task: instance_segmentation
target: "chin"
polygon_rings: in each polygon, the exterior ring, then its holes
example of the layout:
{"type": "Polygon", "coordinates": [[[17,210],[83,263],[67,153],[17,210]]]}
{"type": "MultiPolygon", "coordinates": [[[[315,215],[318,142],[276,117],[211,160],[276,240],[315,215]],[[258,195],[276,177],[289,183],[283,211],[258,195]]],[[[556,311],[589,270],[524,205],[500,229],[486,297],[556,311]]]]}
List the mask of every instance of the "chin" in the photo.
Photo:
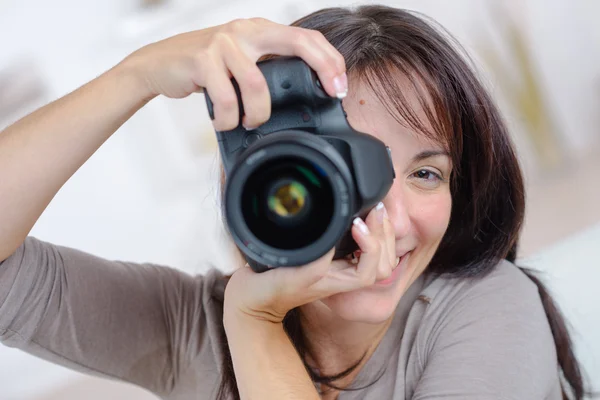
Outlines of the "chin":
{"type": "Polygon", "coordinates": [[[367,288],[345,293],[340,293],[322,300],[323,303],[336,315],[342,319],[351,322],[357,322],[373,324],[378,324],[383,323],[390,319],[394,314],[403,291],[398,292],[400,288],[395,288],[394,294],[384,291],[374,290],[367,288]]]}
{"type": "Polygon", "coordinates": [[[414,272],[410,262],[412,251],[402,256],[398,265],[394,270],[389,278],[381,281],[371,286],[349,292],[341,293],[322,299],[322,303],[331,310],[333,314],[346,321],[374,324],[380,324],[386,322],[393,316],[400,301],[407,288],[412,283],[414,272]]]}

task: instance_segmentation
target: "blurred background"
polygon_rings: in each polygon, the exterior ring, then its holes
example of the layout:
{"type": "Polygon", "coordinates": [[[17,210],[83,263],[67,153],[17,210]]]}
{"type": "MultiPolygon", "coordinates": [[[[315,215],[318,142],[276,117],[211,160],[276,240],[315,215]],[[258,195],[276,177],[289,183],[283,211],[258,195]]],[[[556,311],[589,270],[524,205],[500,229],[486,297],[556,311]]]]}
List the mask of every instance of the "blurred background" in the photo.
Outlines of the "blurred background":
{"type": "MultiPolygon", "coordinates": [[[[461,42],[473,58],[481,74],[503,110],[512,131],[526,175],[528,206],[519,263],[541,271],[571,324],[578,356],[582,359],[587,375],[600,391],[600,262],[595,251],[600,245],[600,0],[419,0],[397,0],[376,2],[420,11],[442,23],[461,42]]],[[[196,275],[214,264],[228,271],[227,240],[217,210],[218,163],[215,139],[202,94],[183,100],[155,99],[123,126],[60,191],[33,230],[32,235],[112,259],[168,264],[196,275]]],[[[255,0],[109,0],[99,1],[53,0],[0,0],[0,129],[42,105],[73,90],[108,69],[139,47],[178,33],[223,23],[235,18],[261,16],[284,24],[325,6],[364,4],[342,0],[255,0]]],[[[153,399],[151,395],[133,386],[86,377],[5,347],[0,347],[0,400],[153,399]]]]}

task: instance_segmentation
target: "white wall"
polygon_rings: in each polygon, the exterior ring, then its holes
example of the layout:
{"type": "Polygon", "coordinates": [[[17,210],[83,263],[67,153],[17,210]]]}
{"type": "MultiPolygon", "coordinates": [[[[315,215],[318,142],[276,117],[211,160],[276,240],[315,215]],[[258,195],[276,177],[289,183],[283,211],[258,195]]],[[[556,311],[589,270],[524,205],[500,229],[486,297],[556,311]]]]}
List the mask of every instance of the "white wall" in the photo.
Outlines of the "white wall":
{"type": "Polygon", "coordinates": [[[584,367],[586,375],[596,391],[600,390],[600,331],[600,302],[598,301],[597,288],[600,276],[600,260],[597,254],[597,249],[600,242],[600,223],[555,244],[541,253],[522,259],[521,264],[543,272],[541,277],[547,284],[555,300],[567,318],[577,356],[584,367]]]}

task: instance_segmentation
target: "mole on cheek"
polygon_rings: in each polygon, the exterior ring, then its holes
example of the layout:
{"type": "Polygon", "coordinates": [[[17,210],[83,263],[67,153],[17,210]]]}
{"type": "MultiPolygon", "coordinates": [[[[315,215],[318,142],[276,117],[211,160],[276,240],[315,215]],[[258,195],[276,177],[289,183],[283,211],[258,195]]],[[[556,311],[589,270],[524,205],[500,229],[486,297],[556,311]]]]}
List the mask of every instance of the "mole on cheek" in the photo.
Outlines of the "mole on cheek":
{"type": "Polygon", "coordinates": [[[360,105],[364,105],[366,103],[365,100],[361,99],[359,102],[360,105]]]}

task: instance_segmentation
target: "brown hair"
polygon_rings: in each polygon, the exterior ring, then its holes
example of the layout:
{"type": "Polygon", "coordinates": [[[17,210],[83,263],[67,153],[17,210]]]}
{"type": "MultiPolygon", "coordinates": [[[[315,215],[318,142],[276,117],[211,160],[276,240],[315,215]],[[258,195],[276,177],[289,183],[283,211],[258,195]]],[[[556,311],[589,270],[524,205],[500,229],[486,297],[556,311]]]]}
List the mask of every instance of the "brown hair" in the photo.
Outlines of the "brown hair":
{"type": "MultiPolygon", "coordinates": [[[[449,34],[412,12],[384,6],[362,6],[355,9],[336,8],[322,9],[299,20],[291,25],[319,31],[332,43],[345,58],[348,73],[385,96],[388,109],[398,120],[427,135],[445,143],[450,153],[454,168],[451,185],[452,207],[450,224],[427,270],[426,274],[446,274],[466,278],[476,278],[489,273],[502,258],[515,263],[519,236],[524,216],[525,202],[523,180],[513,145],[498,109],[449,34]],[[399,71],[410,79],[415,89],[423,92],[422,105],[434,131],[428,131],[407,103],[391,71],[399,71]]],[[[558,361],[563,377],[563,397],[568,399],[567,392],[572,393],[573,399],[582,399],[584,394],[583,380],[564,319],[543,284],[530,270],[522,269],[537,286],[555,341],[558,361]]],[[[218,399],[229,397],[239,399],[231,358],[223,330],[224,369],[218,399]]],[[[307,353],[297,310],[292,310],[284,321],[284,327],[302,358],[307,353]]],[[[333,382],[351,372],[360,362],[335,376],[321,376],[304,363],[313,381],[338,389],[333,382]]]]}

